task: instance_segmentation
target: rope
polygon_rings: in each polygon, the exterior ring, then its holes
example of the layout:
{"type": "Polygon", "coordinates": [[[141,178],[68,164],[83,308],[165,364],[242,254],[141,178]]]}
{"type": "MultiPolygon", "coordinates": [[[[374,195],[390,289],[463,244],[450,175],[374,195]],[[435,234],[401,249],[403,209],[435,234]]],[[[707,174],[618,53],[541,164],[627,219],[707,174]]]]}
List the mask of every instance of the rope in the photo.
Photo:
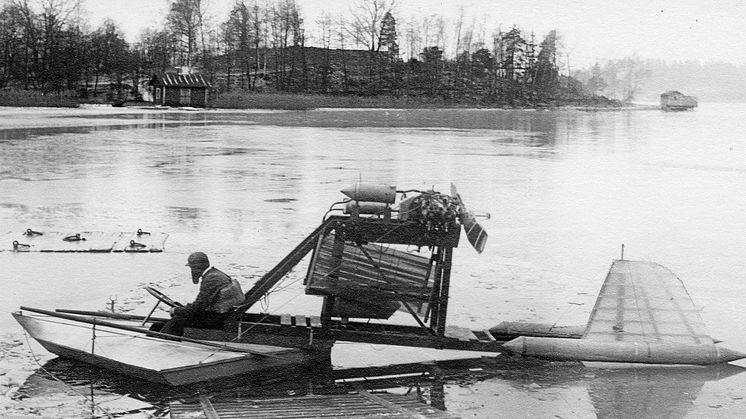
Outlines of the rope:
{"type": "MultiPolygon", "coordinates": [[[[237,336],[229,342],[234,342],[241,338],[243,334],[251,330],[264,320],[268,318],[268,317],[272,315],[268,313],[257,322],[246,330],[242,330],[240,335],[237,336]]],[[[292,301],[301,295],[305,295],[301,293],[297,293],[291,298],[283,304],[278,307],[278,309],[283,307],[287,305],[292,301]]],[[[264,294],[266,295],[263,297],[266,298],[272,293],[278,290],[273,288],[273,289],[264,294]]],[[[300,277],[283,288],[284,289],[288,288],[295,283],[299,281],[300,277]]],[[[275,285],[278,286],[281,282],[275,285]]]]}
{"type": "Polygon", "coordinates": [[[67,387],[73,392],[77,394],[90,403],[92,407],[100,410],[106,417],[111,418],[115,418],[109,411],[109,410],[97,404],[93,399],[93,397],[90,398],[59,378],[57,377],[51,372],[45,368],[39,361],[31,346],[28,336],[25,330],[23,331],[25,339],[33,360],[38,365],[41,370],[55,380],[59,382],[67,387]]]}

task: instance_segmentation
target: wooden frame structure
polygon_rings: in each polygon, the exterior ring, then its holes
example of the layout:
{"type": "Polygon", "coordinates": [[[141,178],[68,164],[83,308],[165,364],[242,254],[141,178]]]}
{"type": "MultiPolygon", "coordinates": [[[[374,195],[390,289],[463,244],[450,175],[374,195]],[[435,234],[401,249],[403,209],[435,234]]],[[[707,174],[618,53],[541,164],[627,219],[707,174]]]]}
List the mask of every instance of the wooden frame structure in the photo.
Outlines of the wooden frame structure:
{"type": "MultiPolygon", "coordinates": [[[[187,329],[187,335],[192,338],[264,344],[301,348],[311,350],[327,350],[337,341],[360,342],[403,346],[497,352],[501,352],[501,344],[517,336],[509,335],[494,336],[487,330],[479,331],[460,328],[457,337],[446,333],[446,324],[453,253],[459,242],[461,227],[457,222],[451,229],[432,229],[418,221],[391,219],[389,215],[382,217],[364,217],[354,214],[330,216],[247,291],[245,303],[237,308],[227,321],[223,330],[203,329],[187,329]],[[354,321],[334,316],[335,298],[325,294],[320,316],[287,316],[247,312],[292,269],[309,254],[317,252],[322,238],[334,234],[335,243],[357,246],[371,244],[416,246],[431,249],[429,280],[430,293],[427,314],[423,317],[412,308],[404,296],[400,300],[417,322],[418,326],[412,326],[370,321],[354,321]]],[[[396,289],[377,291],[393,300],[398,298],[396,289]]],[[[333,255],[340,259],[345,257],[343,251],[333,255]]],[[[375,261],[370,258],[371,264],[375,266],[375,261]]]]}

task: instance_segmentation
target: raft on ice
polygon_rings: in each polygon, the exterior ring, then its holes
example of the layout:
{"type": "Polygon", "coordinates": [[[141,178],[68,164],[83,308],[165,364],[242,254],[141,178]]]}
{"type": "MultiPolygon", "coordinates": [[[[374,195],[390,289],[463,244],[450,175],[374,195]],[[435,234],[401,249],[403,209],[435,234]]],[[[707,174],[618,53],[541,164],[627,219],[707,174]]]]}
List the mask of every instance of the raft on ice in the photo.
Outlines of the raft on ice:
{"type": "Polygon", "coordinates": [[[0,233],[0,251],[6,250],[16,252],[44,252],[77,253],[156,253],[163,252],[168,234],[160,232],[150,232],[140,229],[124,232],[80,231],[59,232],[28,229],[23,232],[14,232],[0,233]]]}

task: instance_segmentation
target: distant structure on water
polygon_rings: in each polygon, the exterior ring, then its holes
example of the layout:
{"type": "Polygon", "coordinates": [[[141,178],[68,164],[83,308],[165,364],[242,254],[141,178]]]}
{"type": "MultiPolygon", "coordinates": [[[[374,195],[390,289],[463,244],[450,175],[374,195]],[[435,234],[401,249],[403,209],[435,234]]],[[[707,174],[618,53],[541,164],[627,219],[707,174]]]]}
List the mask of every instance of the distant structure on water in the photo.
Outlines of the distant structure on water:
{"type": "Polygon", "coordinates": [[[690,110],[698,106],[697,98],[693,96],[687,96],[677,91],[670,90],[660,95],[661,110],[670,111],[675,111],[690,110]]]}
{"type": "Polygon", "coordinates": [[[149,84],[153,91],[153,100],[155,105],[178,106],[205,107],[207,103],[207,90],[211,86],[202,75],[192,74],[182,74],[164,73],[154,75],[149,84]]]}

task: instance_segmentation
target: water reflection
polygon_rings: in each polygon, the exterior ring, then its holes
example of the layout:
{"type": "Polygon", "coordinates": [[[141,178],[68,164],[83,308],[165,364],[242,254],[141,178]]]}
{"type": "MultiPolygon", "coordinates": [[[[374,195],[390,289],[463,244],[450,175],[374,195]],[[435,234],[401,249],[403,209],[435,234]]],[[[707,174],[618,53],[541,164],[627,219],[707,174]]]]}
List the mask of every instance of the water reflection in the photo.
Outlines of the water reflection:
{"type": "Polygon", "coordinates": [[[685,417],[696,401],[706,382],[720,380],[742,372],[744,368],[729,364],[704,367],[644,367],[624,368],[601,371],[588,385],[588,391],[598,416],[604,418],[624,417],[653,418],[678,418],[685,417]]]}
{"type": "Polygon", "coordinates": [[[186,125],[198,127],[204,127],[224,123],[215,121],[194,121],[187,123],[180,121],[165,121],[161,122],[135,123],[124,124],[120,123],[102,124],[79,126],[46,127],[26,128],[10,128],[0,129],[0,143],[16,140],[27,140],[41,137],[45,137],[66,134],[89,134],[99,132],[144,129],[161,129],[186,125]]]}
{"type": "Polygon", "coordinates": [[[261,375],[241,376],[226,380],[177,388],[159,385],[119,375],[75,361],[58,358],[51,360],[24,383],[17,397],[35,399],[47,404],[69,397],[71,389],[94,400],[107,401],[118,395],[120,399],[120,409],[146,410],[158,417],[167,417],[170,404],[174,402],[198,406],[200,397],[207,397],[213,402],[233,402],[313,395],[321,397],[359,391],[384,390],[388,393],[410,395],[423,404],[439,410],[462,415],[463,403],[449,387],[480,387],[484,398],[513,387],[511,414],[519,418],[523,409],[535,408],[536,402],[559,393],[567,399],[576,388],[585,389],[593,411],[574,411],[585,416],[604,418],[649,417],[685,417],[693,406],[706,382],[717,381],[741,373],[744,368],[728,364],[707,367],[615,365],[606,367],[588,367],[578,363],[550,362],[502,357],[494,357],[347,369],[334,369],[328,364],[277,371],[261,375]]]}
{"type": "Polygon", "coordinates": [[[130,403],[120,403],[120,413],[135,410],[146,410],[158,417],[167,417],[170,403],[193,404],[198,406],[201,397],[208,397],[213,402],[232,402],[250,399],[257,400],[281,397],[323,396],[346,394],[352,391],[386,389],[394,393],[413,395],[419,402],[440,410],[446,410],[444,383],[475,379],[480,374],[469,370],[484,364],[477,359],[444,362],[435,364],[410,364],[382,367],[333,370],[331,364],[305,366],[266,373],[240,376],[218,382],[205,383],[176,388],[151,383],[115,374],[77,361],[55,358],[47,363],[38,371],[28,378],[20,390],[18,398],[42,399],[41,404],[52,404],[75,393],[88,399],[88,407],[81,407],[78,411],[96,416],[96,409],[89,403],[112,399],[113,394],[130,398],[130,403]]]}

